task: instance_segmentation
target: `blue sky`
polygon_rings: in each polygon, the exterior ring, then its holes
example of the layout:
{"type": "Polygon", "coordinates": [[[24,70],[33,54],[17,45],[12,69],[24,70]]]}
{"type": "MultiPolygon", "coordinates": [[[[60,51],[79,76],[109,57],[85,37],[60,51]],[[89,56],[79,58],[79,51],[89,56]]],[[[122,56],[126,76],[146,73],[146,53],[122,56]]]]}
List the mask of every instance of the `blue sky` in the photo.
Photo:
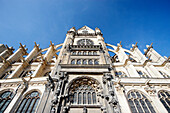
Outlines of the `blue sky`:
{"type": "Polygon", "coordinates": [[[58,44],[63,42],[66,34],[69,29],[74,26],[78,29],[86,25],[94,29],[97,27],[101,29],[106,42],[112,44],[116,45],[121,41],[124,48],[130,49],[132,44],[138,42],[139,49],[143,52],[143,49],[146,49],[146,44],[150,45],[153,41],[153,46],[155,50],[159,52],[163,56],[170,56],[170,6],[170,0],[0,0],[0,43],[7,44],[8,46],[12,46],[17,50],[19,46],[19,42],[26,45],[29,51],[33,48],[35,40],[39,44],[41,48],[45,48],[49,46],[51,40],[54,44],[58,44]]]}

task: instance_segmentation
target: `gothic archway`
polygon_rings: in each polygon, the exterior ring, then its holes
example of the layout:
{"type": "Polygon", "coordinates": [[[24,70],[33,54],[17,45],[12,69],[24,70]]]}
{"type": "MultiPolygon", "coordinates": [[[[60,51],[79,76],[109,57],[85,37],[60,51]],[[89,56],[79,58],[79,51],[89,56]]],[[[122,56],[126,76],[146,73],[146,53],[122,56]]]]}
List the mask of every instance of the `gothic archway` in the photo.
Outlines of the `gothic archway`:
{"type": "Polygon", "coordinates": [[[94,105],[98,104],[97,99],[97,97],[98,99],[97,94],[102,91],[100,90],[102,89],[99,82],[95,79],[91,77],[83,76],[82,77],[78,77],[72,80],[68,86],[68,89],[69,101],[71,105],[94,105]]]}

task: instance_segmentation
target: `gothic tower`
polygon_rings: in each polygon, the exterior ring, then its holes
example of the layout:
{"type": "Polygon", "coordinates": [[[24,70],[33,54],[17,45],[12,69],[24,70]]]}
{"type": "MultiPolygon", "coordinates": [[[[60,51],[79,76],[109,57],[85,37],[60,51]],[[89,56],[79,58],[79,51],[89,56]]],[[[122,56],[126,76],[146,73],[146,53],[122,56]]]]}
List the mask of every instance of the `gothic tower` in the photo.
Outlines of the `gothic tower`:
{"type": "Polygon", "coordinates": [[[39,48],[39,45],[35,43],[34,47],[29,54],[25,45],[20,44],[19,49],[14,52],[13,48],[1,44],[0,47],[0,112],[9,113],[23,113],[27,112],[46,113],[132,113],[166,113],[170,112],[170,87],[169,89],[170,81],[170,57],[163,57],[153,49],[152,43],[149,47],[148,44],[144,54],[138,49],[137,43],[132,45],[132,49],[128,50],[123,48],[120,41],[116,46],[105,42],[102,33],[98,27],[94,30],[86,26],[85,26],[77,30],[73,27],[67,32],[65,41],[61,44],[55,45],[51,42],[49,47],[44,49],[39,48]]]}

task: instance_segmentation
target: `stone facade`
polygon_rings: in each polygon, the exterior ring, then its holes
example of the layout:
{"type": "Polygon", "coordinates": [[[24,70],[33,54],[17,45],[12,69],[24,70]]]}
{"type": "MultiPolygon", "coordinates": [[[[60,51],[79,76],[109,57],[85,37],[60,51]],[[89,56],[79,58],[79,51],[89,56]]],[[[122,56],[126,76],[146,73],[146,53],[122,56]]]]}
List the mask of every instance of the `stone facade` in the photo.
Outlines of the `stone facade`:
{"type": "Polygon", "coordinates": [[[65,42],[55,46],[51,41],[49,47],[44,49],[39,48],[39,45],[35,43],[34,47],[30,53],[27,53],[27,49],[25,45],[20,44],[19,49],[14,52],[14,48],[0,44],[0,112],[8,113],[18,112],[16,113],[25,112],[50,113],[131,113],[166,113],[170,112],[170,104],[169,106],[170,98],[170,58],[163,57],[154,50],[152,44],[146,48],[144,55],[138,48],[137,43],[132,45],[132,48],[129,50],[122,48],[121,42],[117,44],[117,46],[106,43],[105,44],[103,36],[99,28],[94,30],[86,26],[85,26],[77,30],[73,27],[67,32],[65,42]],[[112,57],[109,53],[115,54],[112,57]]]}

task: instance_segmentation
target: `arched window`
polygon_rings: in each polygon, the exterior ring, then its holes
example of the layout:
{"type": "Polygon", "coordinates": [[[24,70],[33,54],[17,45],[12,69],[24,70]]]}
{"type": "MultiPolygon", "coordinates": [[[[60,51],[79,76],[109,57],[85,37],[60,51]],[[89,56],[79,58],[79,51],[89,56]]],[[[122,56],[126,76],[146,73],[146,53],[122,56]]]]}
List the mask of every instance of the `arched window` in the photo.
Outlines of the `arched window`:
{"type": "Polygon", "coordinates": [[[137,72],[141,78],[149,78],[149,77],[146,73],[139,70],[137,70],[137,72]]]}
{"type": "Polygon", "coordinates": [[[93,55],[97,55],[97,52],[95,51],[94,50],[93,55]]]}
{"type": "Polygon", "coordinates": [[[74,92],[73,99],[73,103],[76,104],[77,102],[77,92],[74,92]]]}
{"type": "Polygon", "coordinates": [[[170,76],[164,72],[163,71],[159,71],[160,74],[165,78],[170,78],[170,76]]]}
{"type": "Polygon", "coordinates": [[[0,95],[0,113],[3,113],[13,98],[14,94],[10,91],[4,91],[6,92],[2,92],[0,95]]]}
{"type": "Polygon", "coordinates": [[[78,104],[81,104],[81,100],[83,99],[81,99],[82,93],[80,91],[78,94],[78,104]]]}
{"type": "Polygon", "coordinates": [[[96,97],[97,99],[96,95],[96,91],[99,90],[97,87],[98,86],[96,82],[91,80],[92,79],[79,79],[73,82],[75,83],[71,86],[70,92],[70,96],[71,94],[73,98],[70,97],[70,100],[72,104],[97,104],[96,97]]]}
{"type": "Polygon", "coordinates": [[[88,104],[89,104],[93,103],[91,101],[91,94],[92,93],[88,92],[88,104]]]}
{"type": "Polygon", "coordinates": [[[128,101],[130,108],[132,112],[133,113],[138,113],[136,112],[143,113],[156,113],[152,105],[151,104],[151,103],[146,97],[144,94],[138,91],[135,91],[133,90],[129,92],[127,96],[128,97],[128,101]]]}
{"type": "Polygon", "coordinates": [[[96,93],[94,91],[92,94],[93,102],[93,104],[96,104],[96,93]]]}
{"type": "Polygon", "coordinates": [[[76,51],[74,51],[73,50],[72,55],[76,55],[76,51]]]}
{"type": "Polygon", "coordinates": [[[76,54],[81,55],[81,51],[80,51],[76,54]]]}
{"type": "Polygon", "coordinates": [[[89,65],[93,65],[93,61],[90,59],[88,62],[89,65]]]}
{"type": "Polygon", "coordinates": [[[97,65],[99,64],[99,61],[98,60],[94,60],[94,64],[97,65]]]}
{"type": "Polygon", "coordinates": [[[86,92],[84,92],[83,95],[83,104],[86,104],[86,92]]]}
{"type": "Polygon", "coordinates": [[[34,113],[35,111],[37,106],[40,99],[40,95],[39,92],[35,91],[34,91],[30,93],[25,96],[22,100],[18,107],[16,112],[19,113],[27,113],[25,112],[31,113],[29,112],[34,113]]]}
{"type": "Polygon", "coordinates": [[[86,51],[85,52],[84,50],[83,55],[86,55],[86,51]]]}
{"type": "Polygon", "coordinates": [[[115,74],[115,76],[120,77],[120,78],[127,77],[127,76],[124,72],[120,71],[116,71],[115,74]]]}
{"type": "Polygon", "coordinates": [[[162,90],[163,91],[159,91],[158,94],[158,96],[161,102],[164,106],[168,112],[169,113],[170,113],[170,92],[162,90]]]}
{"type": "Polygon", "coordinates": [[[87,64],[87,60],[83,60],[83,64],[86,65],[87,64]]]}
{"type": "Polygon", "coordinates": [[[34,71],[35,70],[30,70],[26,72],[21,76],[24,77],[28,77],[33,75],[34,71]]]}
{"type": "Polygon", "coordinates": [[[88,55],[92,55],[92,51],[90,51],[89,50],[88,55]]]}
{"type": "Polygon", "coordinates": [[[71,64],[75,64],[75,60],[73,60],[75,59],[71,60],[71,64]]]}
{"type": "Polygon", "coordinates": [[[12,74],[13,70],[9,70],[11,71],[8,71],[0,77],[1,80],[2,78],[5,79],[7,78],[12,74]]]}
{"type": "Polygon", "coordinates": [[[77,64],[81,64],[81,60],[79,58],[77,61],[77,64]]]}

